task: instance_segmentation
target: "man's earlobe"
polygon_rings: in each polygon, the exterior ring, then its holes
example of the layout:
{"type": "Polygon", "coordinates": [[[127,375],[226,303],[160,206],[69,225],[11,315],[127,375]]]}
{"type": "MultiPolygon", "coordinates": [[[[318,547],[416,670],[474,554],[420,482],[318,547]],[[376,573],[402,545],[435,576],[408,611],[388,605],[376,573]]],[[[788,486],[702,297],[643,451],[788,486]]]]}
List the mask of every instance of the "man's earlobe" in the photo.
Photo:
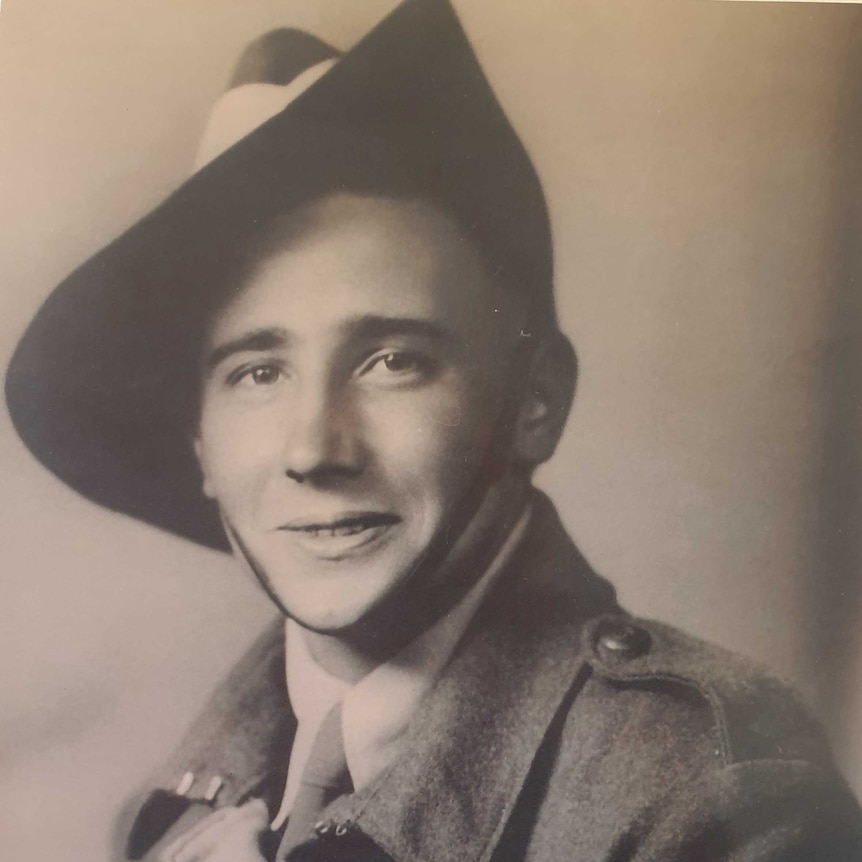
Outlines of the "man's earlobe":
{"type": "Polygon", "coordinates": [[[516,423],[514,438],[514,455],[516,460],[530,466],[536,466],[548,460],[553,454],[561,436],[574,398],[577,376],[577,359],[572,345],[562,333],[555,333],[541,342],[533,355],[520,410],[516,423]]]}

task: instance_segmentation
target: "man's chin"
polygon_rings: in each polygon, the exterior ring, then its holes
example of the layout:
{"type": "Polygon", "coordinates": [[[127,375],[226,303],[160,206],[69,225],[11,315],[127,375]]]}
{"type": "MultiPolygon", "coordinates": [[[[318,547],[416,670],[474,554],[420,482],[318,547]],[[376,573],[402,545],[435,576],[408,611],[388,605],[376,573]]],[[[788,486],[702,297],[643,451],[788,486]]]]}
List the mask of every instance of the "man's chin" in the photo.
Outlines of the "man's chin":
{"type": "Polygon", "coordinates": [[[319,635],[342,639],[348,638],[351,631],[357,627],[361,618],[353,615],[348,615],[343,617],[332,615],[331,610],[326,613],[316,613],[303,610],[291,610],[282,603],[281,607],[286,616],[305,630],[319,635]]]}
{"type": "Polygon", "coordinates": [[[323,563],[319,572],[308,566],[301,578],[286,576],[283,580],[276,569],[257,564],[252,569],[255,579],[270,599],[283,614],[310,631],[331,635],[346,633],[360,625],[365,618],[375,616],[377,607],[386,604],[390,595],[397,591],[397,577],[382,582],[377,579],[380,569],[376,567],[352,567],[348,564],[323,563]]]}
{"type": "MultiPolygon", "coordinates": [[[[394,632],[408,627],[406,621],[400,622],[397,615],[393,618],[393,596],[388,593],[362,605],[340,606],[332,601],[311,606],[307,601],[300,603],[292,602],[284,597],[275,602],[284,615],[308,632],[335,640],[365,652],[374,653],[381,649],[385,650],[392,640],[394,632]]],[[[402,638],[395,638],[400,644],[402,638]]]]}

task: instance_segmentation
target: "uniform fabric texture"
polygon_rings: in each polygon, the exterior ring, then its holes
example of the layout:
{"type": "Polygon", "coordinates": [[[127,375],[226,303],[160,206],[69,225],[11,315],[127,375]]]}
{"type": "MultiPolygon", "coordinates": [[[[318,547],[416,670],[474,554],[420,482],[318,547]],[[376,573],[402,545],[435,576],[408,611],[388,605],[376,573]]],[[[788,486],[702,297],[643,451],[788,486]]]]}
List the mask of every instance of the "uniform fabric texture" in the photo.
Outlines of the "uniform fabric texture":
{"type": "MultiPolygon", "coordinates": [[[[862,857],[862,813],[833,764],[820,729],[790,691],[755,664],[658,623],[632,619],[618,608],[611,586],[594,574],[569,540],[548,500],[538,495],[529,532],[467,632],[454,657],[409,728],[403,755],[373,784],[337,800],[323,812],[321,829],[287,856],[290,862],[315,859],[414,862],[560,862],[719,862],[854,862],[862,857]]],[[[168,791],[187,770],[196,773],[190,804],[164,836],[151,830],[147,859],[155,859],[159,848],[211,810],[197,800],[215,773],[226,780],[217,805],[233,805],[258,795],[277,808],[282,777],[271,774],[281,766],[293,719],[285,715],[283,679],[273,681],[272,667],[284,665],[281,624],[267,634],[226,684],[153,786],[168,791]]]]}

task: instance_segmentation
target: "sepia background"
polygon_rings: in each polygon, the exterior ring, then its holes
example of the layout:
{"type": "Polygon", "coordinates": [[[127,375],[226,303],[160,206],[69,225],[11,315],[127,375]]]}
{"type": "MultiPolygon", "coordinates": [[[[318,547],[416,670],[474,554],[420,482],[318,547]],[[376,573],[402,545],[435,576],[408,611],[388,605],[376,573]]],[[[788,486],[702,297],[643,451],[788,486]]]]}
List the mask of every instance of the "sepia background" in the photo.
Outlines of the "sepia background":
{"type": "MultiPolygon", "coordinates": [[[[862,7],[610,0],[454,0],[499,96],[536,162],[553,212],[561,317],[581,356],[581,381],[562,450],[540,476],[591,563],[615,582],[626,607],[639,614],[659,617],[768,663],[793,681],[829,727],[840,767],[862,795],[862,185],[862,7]]],[[[0,415],[0,531],[0,837],[8,858],[60,858],[67,862],[104,861],[116,809],[164,756],[219,677],[272,615],[268,605],[225,558],[93,507],[59,484],[29,457],[4,414],[0,415]]],[[[70,269],[151,208],[187,175],[208,106],[224,86],[238,52],[249,39],[274,26],[300,25],[346,49],[396,3],[381,0],[3,0],[0,26],[0,361],[4,365],[38,304],[70,269]]]]}

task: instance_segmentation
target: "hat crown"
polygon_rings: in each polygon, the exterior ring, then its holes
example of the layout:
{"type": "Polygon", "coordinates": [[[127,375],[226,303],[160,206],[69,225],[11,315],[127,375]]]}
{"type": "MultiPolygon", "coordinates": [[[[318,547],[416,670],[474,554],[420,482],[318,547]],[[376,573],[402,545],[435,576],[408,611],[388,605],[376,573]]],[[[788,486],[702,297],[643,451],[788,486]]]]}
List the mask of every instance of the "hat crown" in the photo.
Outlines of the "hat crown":
{"type": "Polygon", "coordinates": [[[280,28],[264,34],[248,45],[238,60],[227,91],[213,105],[194,159],[194,170],[200,169],[280,112],[324,75],[333,66],[341,52],[311,34],[292,28],[280,28]]]}
{"type": "Polygon", "coordinates": [[[308,69],[320,63],[337,58],[341,54],[336,49],[316,36],[294,28],[279,28],[263,34],[248,45],[238,59],[229,84],[228,90],[245,85],[261,83],[286,86],[308,69]]]}

